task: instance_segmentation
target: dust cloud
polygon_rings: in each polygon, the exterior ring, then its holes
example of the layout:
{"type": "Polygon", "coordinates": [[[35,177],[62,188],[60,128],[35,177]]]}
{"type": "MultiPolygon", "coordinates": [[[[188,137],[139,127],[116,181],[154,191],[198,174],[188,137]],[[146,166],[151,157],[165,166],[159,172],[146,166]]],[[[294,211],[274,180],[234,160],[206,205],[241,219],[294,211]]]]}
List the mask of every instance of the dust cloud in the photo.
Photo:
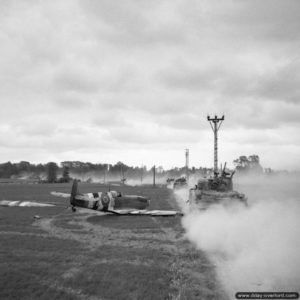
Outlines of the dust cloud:
{"type": "Polygon", "coordinates": [[[185,202],[188,197],[188,190],[175,191],[178,202],[185,211],[185,215],[181,221],[186,231],[186,236],[200,249],[206,251],[216,268],[218,276],[232,298],[236,292],[247,291],[300,291],[300,188],[297,180],[287,178],[283,180],[279,178],[261,178],[255,182],[243,182],[234,189],[247,194],[249,207],[237,206],[226,208],[220,205],[215,205],[203,212],[196,209],[188,210],[185,202]]]}
{"type": "MultiPolygon", "coordinates": [[[[139,179],[133,178],[129,178],[126,180],[126,184],[132,186],[148,185],[152,185],[153,183],[153,177],[152,175],[150,176],[144,176],[141,181],[140,177],[139,179]]],[[[161,185],[166,184],[166,178],[164,177],[156,177],[155,182],[156,184],[161,185]]]]}

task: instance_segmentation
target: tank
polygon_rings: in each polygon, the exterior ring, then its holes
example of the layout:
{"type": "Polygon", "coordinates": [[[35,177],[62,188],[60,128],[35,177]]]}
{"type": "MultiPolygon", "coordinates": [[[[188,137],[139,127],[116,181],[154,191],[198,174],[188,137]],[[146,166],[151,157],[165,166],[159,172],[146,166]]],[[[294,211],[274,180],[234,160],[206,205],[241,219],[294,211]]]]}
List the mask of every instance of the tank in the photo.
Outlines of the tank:
{"type": "Polygon", "coordinates": [[[173,184],[173,189],[177,189],[186,188],[188,186],[187,179],[185,176],[181,176],[183,177],[180,177],[176,179],[175,180],[173,184]]]}
{"type": "Polygon", "coordinates": [[[198,181],[195,187],[189,190],[189,201],[190,205],[195,205],[201,210],[205,210],[210,206],[214,204],[221,204],[225,206],[229,206],[235,203],[239,203],[247,207],[247,199],[245,195],[233,190],[233,179],[234,172],[230,173],[225,171],[226,163],[220,175],[217,173],[214,174],[214,177],[206,179],[207,178],[203,178],[198,181]]]}

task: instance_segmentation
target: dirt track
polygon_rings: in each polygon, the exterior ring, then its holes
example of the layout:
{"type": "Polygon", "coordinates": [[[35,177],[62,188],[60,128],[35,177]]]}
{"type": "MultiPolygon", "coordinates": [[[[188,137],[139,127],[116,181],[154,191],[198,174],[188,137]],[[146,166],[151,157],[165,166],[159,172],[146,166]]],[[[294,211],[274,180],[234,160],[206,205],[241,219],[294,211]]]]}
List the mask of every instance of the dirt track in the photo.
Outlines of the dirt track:
{"type": "Polygon", "coordinates": [[[137,216],[129,217],[133,222],[136,221],[143,222],[143,219],[148,218],[155,224],[152,228],[146,228],[126,229],[126,225],[130,220],[125,216],[102,215],[91,213],[83,212],[61,214],[47,219],[42,219],[35,222],[35,225],[46,231],[52,236],[63,239],[69,239],[77,241],[94,250],[101,246],[106,245],[114,246],[117,245],[141,248],[149,247],[157,249],[163,248],[177,250],[175,243],[182,241],[182,237],[179,238],[177,233],[171,228],[163,228],[156,217],[147,217],[137,216]],[[99,224],[106,222],[97,222],[101,219],[112,219],[120,223],[124,220],[125,224],[120,225],[120,228],[113,228],[101,225],[99,224]]]}
{"type": "MultiPolygon", "coordinates": [[[[167,262],[172,274],[171,286],[170,289],[179,291],[175,297],[179,296],[179,299],[185,299],[185,295],[187,288],[195,290],[199,289],[203,293],[208,295],[214,299],[226,299],[217,283],[212,281],[212,277],[215,277],[214,266],[206,259],[204,255],[199,255],[191,245],[184,239],[183,232],[180,226],[170,226],[169,221],[174,225],[174,222],[179,224],[181,220],[177,220],[173,217],[168,220],[165,218],[134,216],[129,217],[109,215],[100,215],[82,210],[75,213],[68,212],[46,219],[37,220],[35,224],[55,238],[78,241],[85,247],[91,251],[101,251],[101,247],[105,246],[114,247],[131,248],[149,251],[154,250],[163,252],[173,258],[171,263],[167,262]],[[137,226],[132,226],[135,221],[137,226]]],[[[126,263],[141,267],[150,267],[153,263],[153,258],[148,258],[136,256],[126,259],[126,263]]],[[[93,262],[97,264],[119,265],[125,262],[123,257],[116,258],[99,258],[93,262]]],[[[64,273],[63,277],[68,279],[74,277],[80,273],[80,266],[68,270],[64,273]]]]}

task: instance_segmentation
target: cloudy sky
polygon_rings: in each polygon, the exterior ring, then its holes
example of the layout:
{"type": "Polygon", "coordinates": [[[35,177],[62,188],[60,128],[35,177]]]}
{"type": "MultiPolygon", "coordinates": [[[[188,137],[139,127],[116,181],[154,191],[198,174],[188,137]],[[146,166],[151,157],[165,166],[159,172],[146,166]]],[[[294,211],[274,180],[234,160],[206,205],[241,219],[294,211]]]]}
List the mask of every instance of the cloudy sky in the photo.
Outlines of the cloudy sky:
{"type": "Polygon", "coordinates": [[[190,148],[190,165],[213,167],[213,133],[206,119],[207,114],[226,114],[220,132],[220,160],[230,163],[240,155],[259,154],[263,166],[278,169],[300,169],[300,1],[296,0],[223,0],[115,0],[0,0],[0,162],[27,160],[35,163],[40,162],[72,160],[113,163],[120,161],[130,165],[161,165],[165,167],[184,166],[184,148],[190,148]]]}

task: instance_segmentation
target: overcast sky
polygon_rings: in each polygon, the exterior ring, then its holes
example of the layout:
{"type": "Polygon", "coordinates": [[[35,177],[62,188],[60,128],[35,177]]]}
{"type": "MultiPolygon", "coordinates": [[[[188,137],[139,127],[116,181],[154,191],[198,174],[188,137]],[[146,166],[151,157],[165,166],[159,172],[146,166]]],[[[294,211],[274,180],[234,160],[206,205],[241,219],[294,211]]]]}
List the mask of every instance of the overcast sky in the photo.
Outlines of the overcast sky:
{"type": "Polygon", "coordinates": [[[36,163],[52,161],[77,160],[108,163],[123,162],[130,165],[161,165],[166,168],[184,165],[184,148],[190,148],[190,165],[213,167],[213,133],[206,119],[207,114],[226,115],[219,134],[219,159],[231,165],[233,160],[241,155],[259,154],[262,166],[277,169],[300,169],[300,0],[239,0],[234,1],[206,0],[81,0],[0,0],[0,162],[25,160],[36,163]]]}

